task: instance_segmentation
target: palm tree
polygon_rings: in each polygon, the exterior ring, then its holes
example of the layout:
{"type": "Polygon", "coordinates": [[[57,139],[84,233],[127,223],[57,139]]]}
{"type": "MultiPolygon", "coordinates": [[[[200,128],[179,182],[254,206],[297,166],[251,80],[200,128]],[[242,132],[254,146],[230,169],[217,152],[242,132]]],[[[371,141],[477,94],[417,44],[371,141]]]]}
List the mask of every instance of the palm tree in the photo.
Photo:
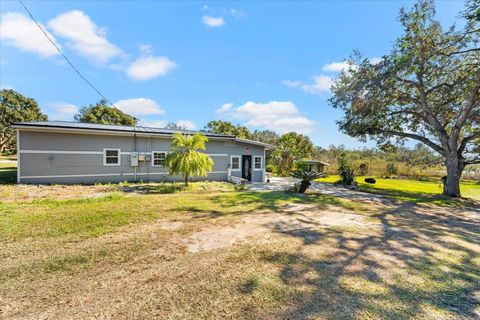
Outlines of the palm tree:
{"type": "Polygon", "coordinates": [[[293,186],[291,189],[296,192],[302,193],[306,193],[305,192],[311,184],[311,180],[312,181],[321,177],[323,177],[323,174],[315,171],[312,171],[308,169],[300,169],[293,172],[292,176],[295,178],[301,179],[301,181],[293,186]]]}
{"type": "Polygon", "coordinates": [[[166,158],[166,163],[169,168],[170,174],[183,174],[185,185],[188,185],[188,180],[190,176],[206,176],[208,171],[212,170],[213,164],[211,157],[199,151],[200,150],[206,150],[205,144],[208,140],[208,138],[202,134],[188,135],[184,135],[178,132],[175,132],[171,145],[171,151],[166,158]]]}

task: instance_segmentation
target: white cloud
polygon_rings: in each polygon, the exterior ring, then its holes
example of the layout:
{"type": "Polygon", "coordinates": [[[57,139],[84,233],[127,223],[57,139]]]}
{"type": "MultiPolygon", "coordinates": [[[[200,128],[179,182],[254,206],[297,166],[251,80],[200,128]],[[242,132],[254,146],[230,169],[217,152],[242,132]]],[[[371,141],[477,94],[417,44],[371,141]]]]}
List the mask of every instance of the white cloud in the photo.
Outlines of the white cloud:
{"type": "Polygon", "coordinates": [[[9,90],[15,90],[15,89],[12,85],[6,84],[0,84],[0,89],[9,90]]]}
{"type": "Polygon", "coordinates": [[[104,29],[98,27],[83,11],[75,10],[63,13],[48,22],[48,25],[56,35],[63,37],[69,40],[69,45],[80,54],[86,57],[93,58],[95,61],[104,63],[107,62],[113,58],[123,54],[122,50],[110,42],[106,38],[106,33],[104,29]]]}
{"type": "Polygon", "coordinates": [[[144,55],[150,55],[152,53],[153,49],[152,45],[151,44],[141,43],[139,44],[138,45],[139,51],[144,55]]]}
{"type": "Polygon", "coordinates": [[[252,127],[270,129],[282,133],[293,131],[304,133],[310,132],[314,129],[315,123],[313,120],[301,115],[298,109],[292,101],[272,101],[265,103],[258,103],[250,101],[232,110],[230,116],[236,119],[246,120],[245,125],[252,127]]]}
{"type": "MultiPolygon", "coordinates": [[[[350,66],[348,62],[344,61],[342,62],[335,62],[328,64],[327,64],[322,67],[322,71],[331,72],[346,72],[349,70],[350,66]]],[[[355,68],[354,65],[353,68],[355,68]]]]}
{"type": "Polygon", "coordinates": [[[157,77],[166,75],[169,71],[173,69],[176,65],[175,63],[166,57],[161,57],[148,56],[144,57],[141,57],[136,60],[128,67],[127,72],[128,76],[135,80],[149,80],[157,77]]]}
{"type": "Polygon", "coordinates": [[[233,103],[226,103],[224,104],[219,108],[214,112],[218,114],[223,114],[231,110],[234,105],[233,103]]]}
{"type": "Polygon", "coordinates": [[[67,103],[60,102],[56,102],[54,103],[48,104],[46,108],[47,113],[50,119],[55,120],[73,120],[74,116],[78,113],[79,109],[79,107],[75,105],[67,103]]]}
{"type": "Polygon", "coordinates": [[[383,58],[379,57],[372,57],[374,58],[370,58],[369,61],[371,64],[375,65],[383,61],[383,58]]]}
{"type": "Polygon", "coordinates": [[[220,27],[224,25],[225,23],[223,18],[221,17],[214,17],[206,15],[202,17],[202,22],[209,27],[220,27]]]}
{"type": "MultiPolygon", "coordinates": [[[[13,12],[2,14],[1,16],[0,29],[0,39],[14,46],[21,50],[37,54],[43,58],[59,55],[59,53],[45,36],[34,22],[22,14],[13,12]]],[[[53,35],[49,33],[43,25],[41,25],[43,29],[59,48],[60,46],[53,35]]]]}
{"type": "Polygon", "coordinates": [[[229,11],[229,12],[235,19],[239,19],[243,17],[244,15],[245,14],[241,11],[237,9],[233,8],[232,7],[229,11]]]}
{"type": "Polygon", "coordinates": [[[196,126],[192,121],[188,120],[178,120],[176,123],[178,127],[185,128],[187,130],[196,130],[197,127],[196,126]]]}
{"type": "Polygon", "coordinates": [[[153,100],[145,98],[134,98],[132,99],[128,99],[120,100],[114,103],[114,105],[124,112],[131,115],[137,116],[156,115],[160,115],[165,113],[165,111],[158,103],[153,100]]]}
{"type": "Polygon", "coordinates": [[[297,80],[284,80],[283,83],[289,87],[294,88],[301,88],[301,87],[304,83],[304,82],[297,80]]]}
{"type": "Polygon", "coordinates": [[[140,120],[139,125],[142,126],[146,127],[163,128],[167,126],[168,122],[164,120],[140,120]]]}
{"type": "Polygon", "coordinates": [[[318,75],[313,77],[313,82],[309,83],[301,81],[295,80],[296,81],[288,80],[284,80],[283,83],[288,86],[294,88],[298,88],[308,93],[315,94],[326,92],[329,92],[332,85],[333,85],[334,81],[332,77],[325,75],[318,75]]]}

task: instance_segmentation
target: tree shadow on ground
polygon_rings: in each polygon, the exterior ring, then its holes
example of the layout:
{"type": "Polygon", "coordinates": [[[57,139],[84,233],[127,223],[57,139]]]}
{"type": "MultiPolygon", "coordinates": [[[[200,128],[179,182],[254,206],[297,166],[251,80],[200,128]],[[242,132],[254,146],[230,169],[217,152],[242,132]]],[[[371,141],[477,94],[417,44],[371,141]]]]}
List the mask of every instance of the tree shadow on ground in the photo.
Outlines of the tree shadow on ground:
{"type": "MultiPolygon", "coordinates": [[[[314,225],[300,229],[293,225],[271,225],[274,231],[286,236],[302,240],[302,245],[295,250],[276,251],[265,254],[264,260],[280,270],[278,277],[289,291],[288,308],[275,314],[274,318],[287,319],[336,318],[341,319],[375,318],[388,319],[406,319],[431,316],[432,309],[438,314],[456,318],[479,318],[480,300],[480,216],[475,213],[467,215],[456,209],[439,213],[411,203],[404,203],[375,215],[380,223],[378,232],[357,233],[331,228],[318,228],[314,225]]],[[[248,294],[256,289],[248,280],[240,286],[249,290],[240,291],[248,294]]]]}
{"type": "Polygon", "coordinates": [[[285,213],[284,209],[291,205],[300,204],[310,205],[312,209],[320,210],[325,209],[331,206],[351,208],[350,203],[336,197],[318,194],[302,195],[280,191],[266,192],[256,192],[247,191],[243,192],[234,192],[217,194],[213,195],[207,199],[195,199],[191,201],[182,201],[174,210],[189,212],[194,212],[197,214],[192,218],[203,218],[207,217],[211,218],[249,214],[276,213],[274,212],[285,213]]]}

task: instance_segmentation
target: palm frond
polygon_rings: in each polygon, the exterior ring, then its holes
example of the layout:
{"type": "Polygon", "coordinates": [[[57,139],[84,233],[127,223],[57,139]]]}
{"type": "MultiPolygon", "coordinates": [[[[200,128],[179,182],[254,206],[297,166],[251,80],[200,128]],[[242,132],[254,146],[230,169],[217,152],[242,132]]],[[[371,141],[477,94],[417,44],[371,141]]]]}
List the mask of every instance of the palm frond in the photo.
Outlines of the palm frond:
{"type": "Polygon", "coordinates": [[[207,173],[213,169],[213,161],[210,156],[198,150],[206,150],[205,144],[209,140],[206,136],[200,134],[190,135],[184,135],[178,132],[175,132],[171,145],[171,151],[166,158],[166,163],[169,168],[169,172],[172,174],[183,174],[186,180],[191,176],[207,176],[207,173]]]}

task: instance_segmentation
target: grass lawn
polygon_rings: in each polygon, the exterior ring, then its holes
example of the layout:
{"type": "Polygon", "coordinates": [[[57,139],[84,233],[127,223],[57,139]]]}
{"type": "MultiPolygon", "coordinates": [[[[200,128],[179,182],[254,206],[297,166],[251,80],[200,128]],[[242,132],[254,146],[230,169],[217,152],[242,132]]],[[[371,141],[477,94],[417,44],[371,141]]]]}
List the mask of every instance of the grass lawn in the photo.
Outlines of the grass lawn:
{"type": "MultiPolygon", "coordinates": [[[[392,197],[397,199],[421,202],[424,201],[433,201],[431,197],[433,195],[437,195],[442,193],[442,183],[438,180],[432,179],[423,181],[404,179],[390,179],[376,178],[376,184],[369,184],[364,182],[364,177],[357,177],[356,180],[358,182],[360,190],[362,191],[380,194],[392,197]]],[[[465,180],[461,182],[462,197],[480,200],[480,182],[469,180],[465,180]]],[[[330,175],[330,176],[316,180],[322,182],[335,183],[341,179],[338,175],[330,175]]]]}
{"type": "Polygon", "coordinates": [[[411,202],[389,201],[380,203],[314,194],[299,196],[282,192],[249,192],[224,183],[193,183],[187,189],[178,184],[130,184],[87,186],[38,186],[0,185],[0,318],[11,319],[22,318],[82,319],[86,318],[143,319],[471,319],[480,317],[480,207],[452,208],[419,205],[411,202]]]}

